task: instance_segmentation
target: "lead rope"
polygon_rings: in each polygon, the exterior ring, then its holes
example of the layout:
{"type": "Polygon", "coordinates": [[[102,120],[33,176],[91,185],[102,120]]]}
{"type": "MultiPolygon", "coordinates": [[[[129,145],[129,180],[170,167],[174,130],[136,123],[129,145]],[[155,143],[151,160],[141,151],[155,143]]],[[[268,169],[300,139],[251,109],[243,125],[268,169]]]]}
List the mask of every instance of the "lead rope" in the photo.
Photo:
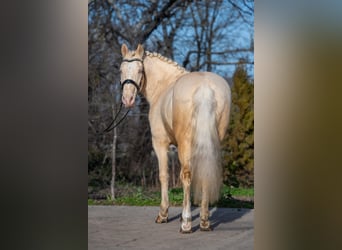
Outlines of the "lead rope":
{"type": "Polygon", "coordinates": [[[121,102],[119,109],[119,110],[112,121],[111,122],[107,127],[107,128],[103,130],[100,134],[108,133],[109,132],[119,125],[125,118],[130,110],[129,108],[127,111],[121,119],[115,124],[114,123],[118,117],[121,111],[123,103],[121,102]]]}

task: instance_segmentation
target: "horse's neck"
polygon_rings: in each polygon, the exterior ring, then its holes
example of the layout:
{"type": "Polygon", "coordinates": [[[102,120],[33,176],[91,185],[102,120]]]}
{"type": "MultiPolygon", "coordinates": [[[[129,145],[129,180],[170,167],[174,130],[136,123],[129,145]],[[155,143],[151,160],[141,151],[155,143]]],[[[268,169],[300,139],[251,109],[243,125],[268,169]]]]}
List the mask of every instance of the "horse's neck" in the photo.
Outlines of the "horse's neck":
{"type": "Polygon", "coordinates": [[[144,62],[145,73],[146,77],[146,85],[143,93],[150,104],[155,102],[159,97],[170,85],[174,84],[177,79],[188,72],[181,68],[174,65],[173,63],[167,62],[155,57],[147,57],[144,62]]]}

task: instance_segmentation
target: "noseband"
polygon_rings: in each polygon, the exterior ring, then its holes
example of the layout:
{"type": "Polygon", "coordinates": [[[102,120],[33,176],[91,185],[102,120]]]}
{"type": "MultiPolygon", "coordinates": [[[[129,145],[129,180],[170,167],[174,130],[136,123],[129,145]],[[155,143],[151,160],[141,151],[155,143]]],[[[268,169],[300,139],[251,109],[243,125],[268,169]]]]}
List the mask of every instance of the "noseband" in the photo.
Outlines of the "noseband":
{"type": "Polygon", "coordinates": [[[121,84],[123,90],[125,84],[133,84],[139,92],[140,88],[140,87],[134,80],[130,79],[125,79],[127,80],[124,80],[121,84]]]}
{"type": "MultiPolygon", "coordinates": [[[[140,90],[140,86],[133,80],[131,79],[127,79],[122,82],[120,82],[123,90],[125,84],[133,84],[136,88],[138,92],[140,90]]],[[[138,58],[134,58],[132,59],[125,59],[121,62],[129,62],[138,61],[142,63],[143,65],[143,60],[138,58]]]]}

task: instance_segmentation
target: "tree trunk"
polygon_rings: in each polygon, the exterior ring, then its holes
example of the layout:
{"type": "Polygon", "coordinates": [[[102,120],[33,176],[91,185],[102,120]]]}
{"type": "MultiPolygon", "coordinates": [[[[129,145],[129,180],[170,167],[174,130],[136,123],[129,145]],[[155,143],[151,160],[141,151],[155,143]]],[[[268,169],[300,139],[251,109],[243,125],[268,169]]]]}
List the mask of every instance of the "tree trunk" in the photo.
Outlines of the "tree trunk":
{"type": "Polygon", "coordinates": [[[171,161],[172,171],[172,187],[174,188],[176,185],[176,181],[175,166],[175,155],[176,154],[172,153],[171,161]]]}
{"type": "Polygon", "coordinates": [[[145,167],[143,163],[142,168],[142,173],[143,187],[146,187],[146,180],[145,171],[145,167]]]}
{"type": "MultiPolygon", "coordinates": [[[[112,153],[112,170],[111,187],[111,197],[113,201],[115,198],[115,184],[116,166],[116,153],[117,135],[117,129],[118,128],[114,127],[113,132],[113,136],[112,153]]],[[[113,106],[113,118],[115,117],[116,113],[116,109],[114,105],[113,106]]]]}

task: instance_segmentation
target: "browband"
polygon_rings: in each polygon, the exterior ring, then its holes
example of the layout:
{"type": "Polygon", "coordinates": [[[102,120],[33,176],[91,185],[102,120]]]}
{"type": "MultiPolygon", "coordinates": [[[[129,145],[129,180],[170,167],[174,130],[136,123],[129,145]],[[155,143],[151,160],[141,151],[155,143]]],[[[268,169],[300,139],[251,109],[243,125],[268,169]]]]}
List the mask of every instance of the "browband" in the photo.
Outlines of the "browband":
{"type": "MultiPolygon", "coordinates": [[[[140,91],[140,87],[134,80],[130,79],[127,79],[122,82],[121,81],[122,90],[124,86],[126,84],[133,84],[136,88],[138,92],[140,91]]],[[[137,58],[133,58],[131,59],[123,59],[122,62],[131,62],[138,61],[142,63],[143,63],[143,59],[137,58]]]]}

